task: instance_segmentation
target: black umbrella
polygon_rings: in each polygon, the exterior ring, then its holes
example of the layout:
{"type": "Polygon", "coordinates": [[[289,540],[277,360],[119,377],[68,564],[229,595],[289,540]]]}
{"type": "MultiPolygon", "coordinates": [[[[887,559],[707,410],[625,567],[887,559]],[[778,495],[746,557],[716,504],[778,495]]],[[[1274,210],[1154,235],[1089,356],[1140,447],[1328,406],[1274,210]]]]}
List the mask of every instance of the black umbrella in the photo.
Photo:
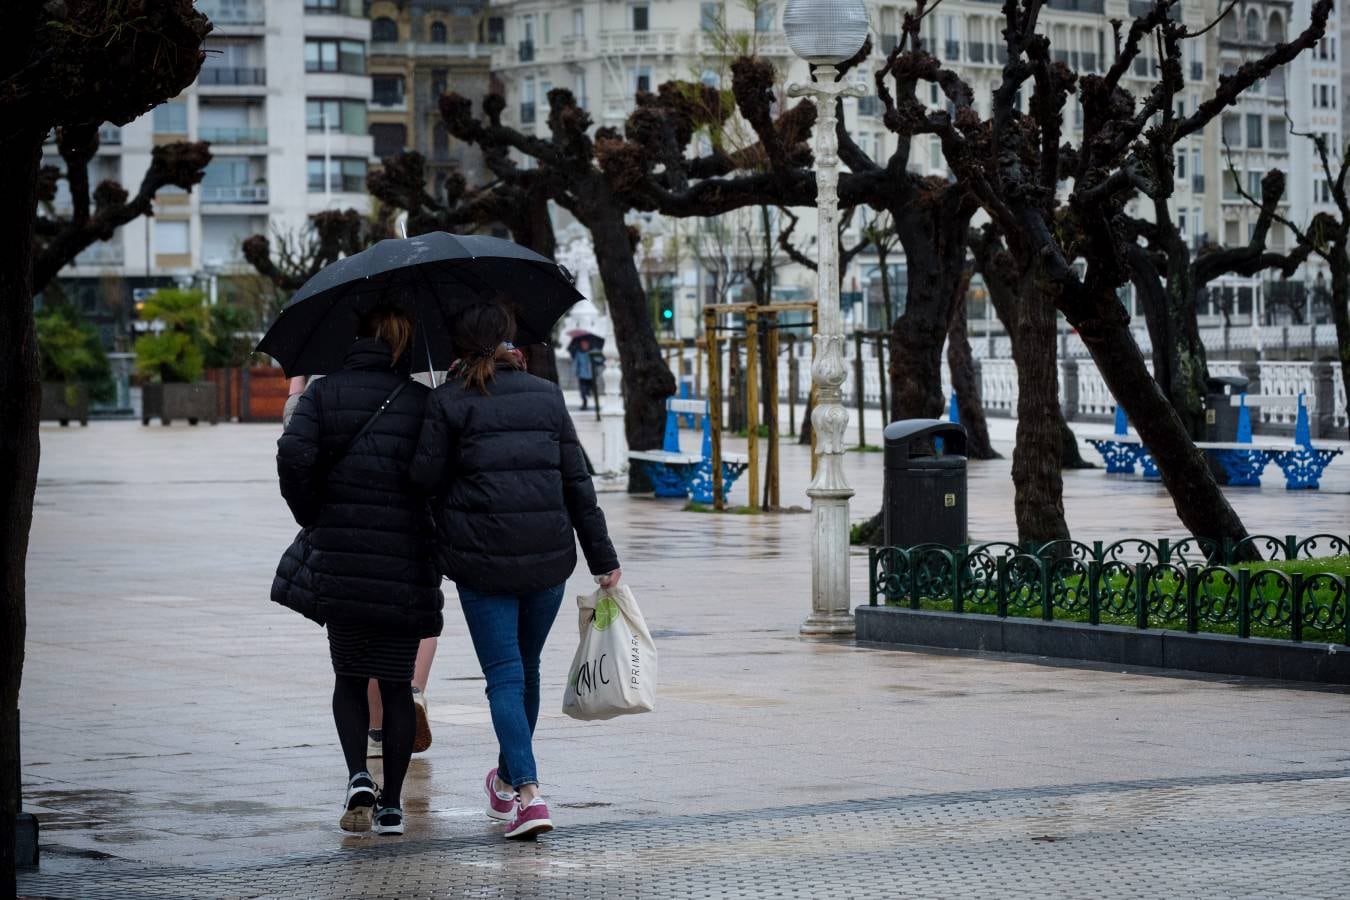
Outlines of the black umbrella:
{"type": "Polygon", "coordinates": [[[570,355],[574,355],[580,350],[579,343],[583,340],[588,341],[590,350],[603,350],[606,339],[583,329],[576,329],[566,333],[571,339],[566,351],[570,355]]]}
{"type": "Polygon", "coordinates": [[[328,265],[299,290],[255,348],[274,357],[288,375],[326,374],[339,370],[355,334],[357,314],[386,302],[404,308],[415,320],[418,332],[413,349],[415,369],[445,370],[454,359],[449,323],[458,310],[479,299],[501,299],[511,307],[517,319],[517,345],[550,341],[554,323],[581,298],[566,270],[554,261],[512,242],[487,236],[434,232],[410,238],[382,240],[366,250],[328,265]]]}

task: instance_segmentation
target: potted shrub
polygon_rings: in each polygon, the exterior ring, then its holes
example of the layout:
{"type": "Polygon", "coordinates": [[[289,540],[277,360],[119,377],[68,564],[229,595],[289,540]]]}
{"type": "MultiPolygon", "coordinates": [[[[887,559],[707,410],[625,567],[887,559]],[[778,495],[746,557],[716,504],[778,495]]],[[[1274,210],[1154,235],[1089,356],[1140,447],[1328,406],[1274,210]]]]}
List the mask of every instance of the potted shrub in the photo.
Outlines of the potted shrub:
{"type": "Polygon", "coordinates": [[[38,342],[42,383],[41,420],[58,422],[64,427],[74,420],[87,427],[90,400],[111,400],[115,392],[109,363],[97,333],[80,315],[75,308],[64,302],[45,306],[35,317],[35,328],[38,342]]]}
{"type": "Polygon", "coordinates": [[[203,419],[217,424],[217,386],[202,381],[205,349],[210,343],[210,314],[201,291],[161,289],[146,299],[139,314],[142,320],[151,323],[152,331],[137,338],[135,345],[137,371],[149,380],[143,386],[142,423],[148,425],[152,417],[158,416],[165,426],[176,418],[185,418],[193,426],[203,419]]]}

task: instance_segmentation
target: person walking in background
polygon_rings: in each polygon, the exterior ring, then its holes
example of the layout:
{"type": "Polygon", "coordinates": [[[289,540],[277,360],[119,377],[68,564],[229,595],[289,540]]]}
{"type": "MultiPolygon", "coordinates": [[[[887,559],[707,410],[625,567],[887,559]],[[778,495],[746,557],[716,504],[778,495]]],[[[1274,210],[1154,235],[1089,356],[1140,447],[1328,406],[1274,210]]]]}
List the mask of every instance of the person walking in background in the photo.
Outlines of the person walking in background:
{"type": "Polygon", "coordinates": [[[540,655],[562,599],[566,581],[576,567],[576,533],[592,573],[608,588],[617,585],[622,574],[559,386],[525,373],[520,355],[507,342],[516,330],[509,310],[499,303],[481,303],[463,310],[450,330],[459,357],[444,384],[431,393],[411,470],[412,480],[430,494],[436,526],[436,557],[442,572],[456,583],[465,619],[483,672],[500,757],[483,782],[490,817],[508,822],[506,838],[522,838],[553,829],[552,819],[540,792],[532,744],[540,703],[540,655]]]}
{"type": "Polygon", "coordinates": [[[363,315],[342,370],[311,384],[300,396],[277,448],[281,493],[303,530],[278,567],[271,599],[326,625],[335,679],[333,713],[349,776],[340,826],[348,832],[404,833],[401,792],[413,746],[416,718],[411,682],[420,639],[440,634],[442,624],[441,576],[432,560],[432,531],[425,498],[407,479],[429,390],[410,378],[406,357],[413,330],[409,317],[394,307],[380,307],[363,315]],[[383,708],[383,787],[378,789],[367,767],[369,710],[367,692],[371,679],[377,682],[383,708]]]}
{"type": "Polygon", "coordinates": [[[582,401],[582,411],[588,409],[589,400],[595,393],[595,368],[591,353],[590,342],[585,336],[576,341],[572,349],[574,372],[577,379],[582,401]]]}

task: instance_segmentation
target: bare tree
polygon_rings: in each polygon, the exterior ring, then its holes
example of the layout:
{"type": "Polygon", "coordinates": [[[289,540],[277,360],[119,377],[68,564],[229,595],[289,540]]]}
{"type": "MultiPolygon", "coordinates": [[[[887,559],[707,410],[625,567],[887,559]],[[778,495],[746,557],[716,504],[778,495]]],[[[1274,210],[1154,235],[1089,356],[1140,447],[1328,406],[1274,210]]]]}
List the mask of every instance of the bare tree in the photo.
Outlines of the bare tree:
{"type": "Polygon", "coordinates": [[[34,278],[51,266],[36,267],[38,236],[36,232],[42,146],[52,127],[81,129],[107,121],[123,125],[179,92],[195,79],[203,61],[201,46],[211,24],[185,0],[127,5],[78,0],[50,3],[22,0],[8,5],[0,35],[0,211],[0,416],[0,563],[0,896],[15,896],[15,827],[18,793],[17,702],[23,667],[25,634],[25,568],[39,456],[38,430],[40,391],[32,302],[34,278]]]}

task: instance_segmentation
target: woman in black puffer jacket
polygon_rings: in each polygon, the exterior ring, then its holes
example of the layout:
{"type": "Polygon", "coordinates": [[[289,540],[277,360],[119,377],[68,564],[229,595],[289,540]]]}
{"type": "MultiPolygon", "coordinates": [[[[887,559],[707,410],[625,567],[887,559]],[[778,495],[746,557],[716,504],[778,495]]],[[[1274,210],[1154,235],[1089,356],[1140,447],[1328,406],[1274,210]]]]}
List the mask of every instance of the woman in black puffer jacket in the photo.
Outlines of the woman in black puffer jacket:
{"type": "Polygon", "coordinates": [[[304,531],[279,564],[271,599],[327,626],[336,681],[332,707],[350,778],[342,824],[344,830],[402,834],[401,788],[412,750],[416,722],[411,682],[419,639],[440,634],[442,623],[441,577],[431,557],[431,523],[425,499],[407,478],[429,390],[410,379],[405,362],[413,327],[404,312],[385,306],[364,315],[342,371],[313,382],[301,397],[277,448],[281,493],[304,531]],[[378,800],[366,763],[368,720],[367,684],[376,678],[384,710],[383,733],[384,786],[378,800]]]}
{"type": "Polygon", "coordinates": [[[559,386],[525,373],[520,355],[506,343],[516,329],[508,311],[499,304],[480,304],[463,311],[451,328],[459,361],[444,385],[431,393],[411,475],[432,497],[437,533],[437,556],[442,572],[455,581],[470,634],[485,676],[492,719],[500,748],[498,766],[487,773],[484,785],[490,817],[509,822],[505,836],[515,839],[553,828],[547,808],[540,797],[531,743],[539,708],[539,657],[576,561],[574,531],[592,572],[607,588],[617,584],[622,574],[559,386]]]}

